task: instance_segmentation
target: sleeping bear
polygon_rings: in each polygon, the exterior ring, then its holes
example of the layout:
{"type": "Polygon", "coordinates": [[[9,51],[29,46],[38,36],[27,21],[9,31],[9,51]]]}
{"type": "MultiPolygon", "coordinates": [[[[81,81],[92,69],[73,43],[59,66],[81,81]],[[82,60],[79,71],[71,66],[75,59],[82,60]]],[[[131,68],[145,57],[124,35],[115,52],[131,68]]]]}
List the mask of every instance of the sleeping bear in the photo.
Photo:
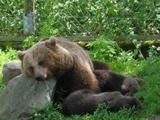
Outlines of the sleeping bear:
{"type": "Polygon", "coordinates": [[[22,64],[21,66],[23,74],[29,77],[34,77],[36,80],[41,81],[45,80],[50,77],[55,77],[57,80],[57,90],[61,89],[61,88],[69,94],[75,91],[82,89],[88,89],[94,92],[99,92],[99,89],[98,82],[93,72],[94,68],[93,69],[93,64],[90,58],[84,49],[75,43],[62,38],[61,38],[49,37],[51,38],[46,38],[37,43],[27,50],[25,51],[18,51],[17,54],[22,64]]]}
{"type": "Polygon", "coordinates": [[[139,88],[142,81],[141,79],[137,78],[126,77],[126,76],[119,74],[110,70],[94,70],[94,74],[95,74],[98,81],[99,81],[99,85],[101,92],[112,91],[120,91],[122,94],[127,95],[131,95],[136,92],[139,88]]]}
{"type": "Polygon", "coordinates": [[[83,89],[72,93],[64,100],[62,107],[62,113],[65,115],[82,115],[90,113],[93,113],[97,108],[100,104],[105,104],[108,108],[107,110],[112,112],[116,112],[120,110],[125,107],[126,108],[135,108],[134,110],[138,111],[142,109],[142,105],[139,99],[135,98],[133,98],[130,96],[125,96],[121,94],[121,93],[117,91],[111,92],[106,92],[97,94],[87,89],[83,89]]]}

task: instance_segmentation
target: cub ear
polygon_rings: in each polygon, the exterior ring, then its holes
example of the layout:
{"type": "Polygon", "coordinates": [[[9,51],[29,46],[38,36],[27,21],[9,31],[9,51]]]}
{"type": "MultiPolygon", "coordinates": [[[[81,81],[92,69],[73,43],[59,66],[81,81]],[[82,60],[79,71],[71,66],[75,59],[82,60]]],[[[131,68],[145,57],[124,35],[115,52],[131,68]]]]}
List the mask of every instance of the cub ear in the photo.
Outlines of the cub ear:
{"type": "Polygon", "coordinates": [[[17,51],[17,55],[20,60],[23,60],[23,58],[26,53],[26,51],[17,51]]]}
{"type": "Polygon", "coordinates": [[[54,37],[49,38],[51,39],[45,41],[45,46],[51,49],[52,51],[54,49],[56,45],[56,40],[58,40],[54,37]]]}

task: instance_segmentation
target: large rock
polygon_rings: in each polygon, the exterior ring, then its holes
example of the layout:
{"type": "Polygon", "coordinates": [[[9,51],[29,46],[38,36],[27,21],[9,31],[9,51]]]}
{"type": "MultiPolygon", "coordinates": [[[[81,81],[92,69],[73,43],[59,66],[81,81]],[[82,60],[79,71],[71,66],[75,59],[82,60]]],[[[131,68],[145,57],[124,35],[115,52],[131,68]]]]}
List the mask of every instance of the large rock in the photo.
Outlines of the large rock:
{"type": "Polygon", "coordinates": [[[29,78],[21,74],[22,75],[20,75],[9,81],[6,87],[0,96],[0,118],[3,120],[27,120],[28,115],[33,112],[33,106],[35,106],[37,110],[40,110],[44,108],[52,98],[54,94],[55,88],[56,80],[52,78],[52,79],[47,80],[43,81],[36,81],[35,79],[31,78],[29,78]]]}
{"type": "Polygon", "coordinates": [[[7,63],[3,66],[3,68],[2,72],[3,76],[2,80],[5,85],[7,85],[8,81],[21,74],[21,62],[16,61],[12,61],[7,63]]]}

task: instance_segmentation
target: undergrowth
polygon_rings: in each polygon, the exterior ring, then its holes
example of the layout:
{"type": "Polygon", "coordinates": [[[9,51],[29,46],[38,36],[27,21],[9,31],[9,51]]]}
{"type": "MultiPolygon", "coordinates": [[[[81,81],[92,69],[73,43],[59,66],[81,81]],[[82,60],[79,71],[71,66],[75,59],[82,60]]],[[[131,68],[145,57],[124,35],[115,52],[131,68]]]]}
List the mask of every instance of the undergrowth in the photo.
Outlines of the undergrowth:
{"type": "MultiPolygon", "coordinates": [[[[81,116],[80,115],[76,115],[68,117],[61,114],[61,106],[60,104],[56,104],[52,105],[51,104],[47,105],[42,114],[38,113],[35,108],[35,114],[31,116],[30,120],[101,120],[148,120],[152,118],[152,116],[156,115],[160,115],[160,106],[159,108],[160,103],[159,98],[160,100],[160,95],[159,91],[160,87],[160,82],[159,78],[160,70],[160,66],[159,68],[160,63],[159,58],[160,60],[160,55],[157,54],[146,59],[142,57],[136,60],[134,58],[135,54],[131,51],[124,51],[117,47],[116,43],[109,40],[105,43],[102,39],[101,43],[100,41],[96,42],[90,44],[89,47],[91,47],[90,54],[92,59],[95,59],[105,61],[110,66],[112,70],[125,75],[128,76],[132,76],[137,77],[143,79],[143,82],[138,92],[134,94],[134,97],[143,97],[144,101],[142,102],[143,106],[143,108],[140,112],[134,113],[132,113],[130,109],[124,109],[116,113],[114,113],[106,111],[105,107],[100,108],[100,107],[93,113],[95,114],[89,114],[81,116]],[[94,46],[97,45],[96,47],[94,46]]],[[[7,62],[8,61],[17,59],[15,53],[16,51],[10,48],[8,50],[4,51],[0,51],[1,60],[0,61],[0,68],[2,71],[3,64],[7,62]]],[[[0,79],[0,91],[2,91],[4,85],[2,83],[0,79]]],[[[156,52],[152,50],[151,50],[150,52],[156,52]]],[[[136,50],[139,51],[139,49],[136,50]]],[[[0,77],[2,76],[1,74],[0,77]]]]}

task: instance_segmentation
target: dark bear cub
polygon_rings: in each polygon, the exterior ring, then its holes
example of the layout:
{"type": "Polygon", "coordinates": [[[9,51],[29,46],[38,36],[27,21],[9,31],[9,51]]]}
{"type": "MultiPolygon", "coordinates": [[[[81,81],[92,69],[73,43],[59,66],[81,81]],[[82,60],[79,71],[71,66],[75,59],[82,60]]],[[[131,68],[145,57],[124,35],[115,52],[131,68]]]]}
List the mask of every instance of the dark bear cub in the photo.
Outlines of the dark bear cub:
{"type": "Polygon", "coordinates": [[[101,90],[101,92],[112,91],[120,91],[122,94],[131,95],[136,92],[139,89],[140,85],[140,81],[142,80],[135,78],[130,78],[117,73],[109,70],[94,70],[94,74],[95,74],[97,79],[99,82],[99,86],[101,90]]]}
{"type": "Polygon", "coordinates": [[[93,66],[95,70],[110,70],[110,68],[108,64],[102,61],[94,60],[92,61],[93,65],[93,66]]]}
{"type": "Polygon", "coordinates": [[[122,108],[124,107],[127,108],[132,108],[134,105],[135,110],[141,110],[142,108],[142,106],[140,100],[136,98],[133,98],[129,96],[125,96],[121,94],[121,93],[117,91],[113,92],[106,92],[98,94],[94,93],[91,91],[87,89],[83,89],[72,93],[65,99],[63,104],[62,107],[62,113],[66,115],[75,115],[75,114],[79,115],[83,115],[89,113],[93,113],[97,108],[99,104],[104,104],[109,107],[108,108],[107,110],[114,112],[118,111],[122,108]]]}

